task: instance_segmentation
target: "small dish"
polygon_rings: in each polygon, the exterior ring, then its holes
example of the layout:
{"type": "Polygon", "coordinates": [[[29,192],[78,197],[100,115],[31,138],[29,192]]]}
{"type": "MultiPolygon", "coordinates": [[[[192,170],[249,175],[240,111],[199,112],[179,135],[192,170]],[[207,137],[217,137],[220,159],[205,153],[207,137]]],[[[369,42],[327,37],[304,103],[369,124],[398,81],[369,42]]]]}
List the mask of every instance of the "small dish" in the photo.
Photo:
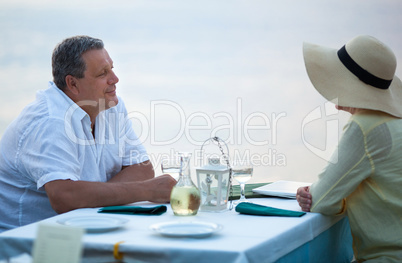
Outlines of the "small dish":
{"type": "Polygon", "coordinates": [[[187,222],[177,221],[167,222],[155,224],[150,226],[150,229],[161,235],[169,237],[193,237],[200,238],[207,237],[223,229],[221,225],[213,223],[208,222],[194,221],[187,222]]]}
{"type": "Polygon", "coordinates": [[[71,217],[60,219],[56,222],[63,225],[84,228],[88,232],[101,232],[114,230],[121,227],[129,221],[128,219],[119,218],[115,217],[103,216],[81,216],[77,217],[71,217]]]}

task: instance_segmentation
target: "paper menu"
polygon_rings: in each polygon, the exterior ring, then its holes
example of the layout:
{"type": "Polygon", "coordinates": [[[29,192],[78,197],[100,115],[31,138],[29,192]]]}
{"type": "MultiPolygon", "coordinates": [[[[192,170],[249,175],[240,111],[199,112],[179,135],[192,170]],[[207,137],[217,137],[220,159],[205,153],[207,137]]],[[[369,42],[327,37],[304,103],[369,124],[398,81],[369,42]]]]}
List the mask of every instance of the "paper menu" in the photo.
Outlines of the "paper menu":
{"type": "Polygon", "coordinates": [[[297,190],[300,187],[306,186],[310,186],[311,184],[312,183],[303,182],[289,181],[281,180],[253,189],[253,193],[254,192],[261,194],[272,196],[282,197],[295,199],[297,190]]]}
{"type": "Polygon", "coordinates": [[[33,263],[52,263],[56,262],[61,263],[77,263],[81,262],[82,250],[82,236],[84,232],[84,229],[75,227],[70,227],[58,225],[43,224],[39,224],[36,240],[34,242],[32,254],[33,256],[33,263]]]}

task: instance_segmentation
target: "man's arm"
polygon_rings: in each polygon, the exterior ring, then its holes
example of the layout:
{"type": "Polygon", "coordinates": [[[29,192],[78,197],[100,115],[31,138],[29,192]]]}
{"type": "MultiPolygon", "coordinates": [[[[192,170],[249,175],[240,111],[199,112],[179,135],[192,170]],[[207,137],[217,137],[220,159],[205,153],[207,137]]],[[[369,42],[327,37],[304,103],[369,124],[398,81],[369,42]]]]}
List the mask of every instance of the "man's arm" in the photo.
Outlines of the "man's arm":
{"type": "Polygon", "coordinates": [[[127,182],[142,181],[154,178],[155,175],[152,163],[150,161],[146,161],[141,163],[128,166],[123,166],[121,171],[109,180],[109,182],[127,182]]]}
{"type": "Polygon", "coordinates": [[[46,191],[53,209],[58,213],[64,213],[78,208],[97,207],[116,205],[122,205],[135,202],[144,201],[148,201],[160,203],[164,203],[169,202],[171,190],[177,181],[169,175],[164,175],[153,178],[153,169],[151,164],[147,165],[139,165],[129,166],[124,169],[108,182],[97,182],[64,180],[57,180],[49,182],[44,185],[46,191]]]}

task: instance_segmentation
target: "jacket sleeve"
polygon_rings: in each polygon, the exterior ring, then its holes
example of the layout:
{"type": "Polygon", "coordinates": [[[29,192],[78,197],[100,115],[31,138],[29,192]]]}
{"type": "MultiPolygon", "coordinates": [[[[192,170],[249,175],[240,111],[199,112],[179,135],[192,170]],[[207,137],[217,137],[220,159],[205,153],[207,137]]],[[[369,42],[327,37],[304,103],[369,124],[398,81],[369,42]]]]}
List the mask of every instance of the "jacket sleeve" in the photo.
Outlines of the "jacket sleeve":
{"type": "Polygon", "coordinates": [[[374,170],[374,166],[370,155],[367,151],[367,138],[358,123],[352,121],[347,124],[343,135],[338,146],[326,168],[322,172],[319,176],[319,180],[313,184],[310,189],[312,196],[312,204],[311,211],[329,215],[333,215],[342,214],[346,209],[345,198],[349,196],[359,185],[364,180],[372,174],[374,170]]]}

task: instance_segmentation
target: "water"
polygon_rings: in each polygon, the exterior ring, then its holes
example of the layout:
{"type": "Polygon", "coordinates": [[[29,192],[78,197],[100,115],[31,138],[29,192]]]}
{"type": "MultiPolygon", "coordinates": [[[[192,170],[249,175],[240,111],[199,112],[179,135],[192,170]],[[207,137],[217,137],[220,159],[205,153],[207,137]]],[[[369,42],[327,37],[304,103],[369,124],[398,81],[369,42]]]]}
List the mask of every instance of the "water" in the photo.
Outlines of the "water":
{"type": "Polygon", "coordinates": [[[198,189],[193,185],[186,186],[174,186],[171,193],[170,203],[173,211],[175,215],[182,216],[189,216],[197,214],[198,210],[200,206],[200,194],[198,189]]]}
{"type": "Polygon", "coordinates": [[[232,172],[233,177],[237,182],[241,183],[245,183],[249,181],[251,179],[253,170],[252,168],[247,168],[249,169],[243,169],[237,170],[239,169],[233,169],[233,174],[232,172]]]}
{"type": "MultiPolygon", "coordinates": [[[[254,160],[254,173],[250,183],[280,180],[314,181],[325,165],[338,140],[348,116],[343,114],[327,115],[324,101],[312,86],[305,71],[301,44],[306,41],[338,48],[359,33],[371,34],[389,44],[396,54],[398,62],[402,62],[402,39],[399,35],[401,21],[399,1],[372,1],[368,8],[360,9],[367,2],[340,0],[349,7],[347,13],[339,1],[322,2],[313,0],[308,3],[284,0],[266,1],[152,1],[142,0],[113,2],[100,0],[95,5],[90,1],[2,0],[0,4],[0,76],[2,80],[0,102],[0,136],[25,105],[34,100],[37,90],[46,88],[48,80],[52,80],[50,58],[54,46],[63,39],[72,35],[85,34],[103,39],[107,49],[114,62],[115,71],[120,80],[117,86],[118,95],[123,97],[136,131],[149,153],[157,174],[161,174],[160,163],[163,156],[172,156],[179,151],[190,151],[194,157],[204,141],[210,137],[219,136],[228,143],[231,157],[248,156],[254,160]],[[328,121],[338,121],[338,131],[330,134],[327,130],[328,121]],[[312,114],[317,108],[323,117],[314,119],[312,114]],[[350,21],[360,21],[351,26],[350,21]]],[[[201,166],[193,157],[194,167],[201,166]]],[[[395,74],[402,76],[400,66],[395,74]]],[[[209,152],[220,152],[216,149],[209,148],[209,152]]]]}

